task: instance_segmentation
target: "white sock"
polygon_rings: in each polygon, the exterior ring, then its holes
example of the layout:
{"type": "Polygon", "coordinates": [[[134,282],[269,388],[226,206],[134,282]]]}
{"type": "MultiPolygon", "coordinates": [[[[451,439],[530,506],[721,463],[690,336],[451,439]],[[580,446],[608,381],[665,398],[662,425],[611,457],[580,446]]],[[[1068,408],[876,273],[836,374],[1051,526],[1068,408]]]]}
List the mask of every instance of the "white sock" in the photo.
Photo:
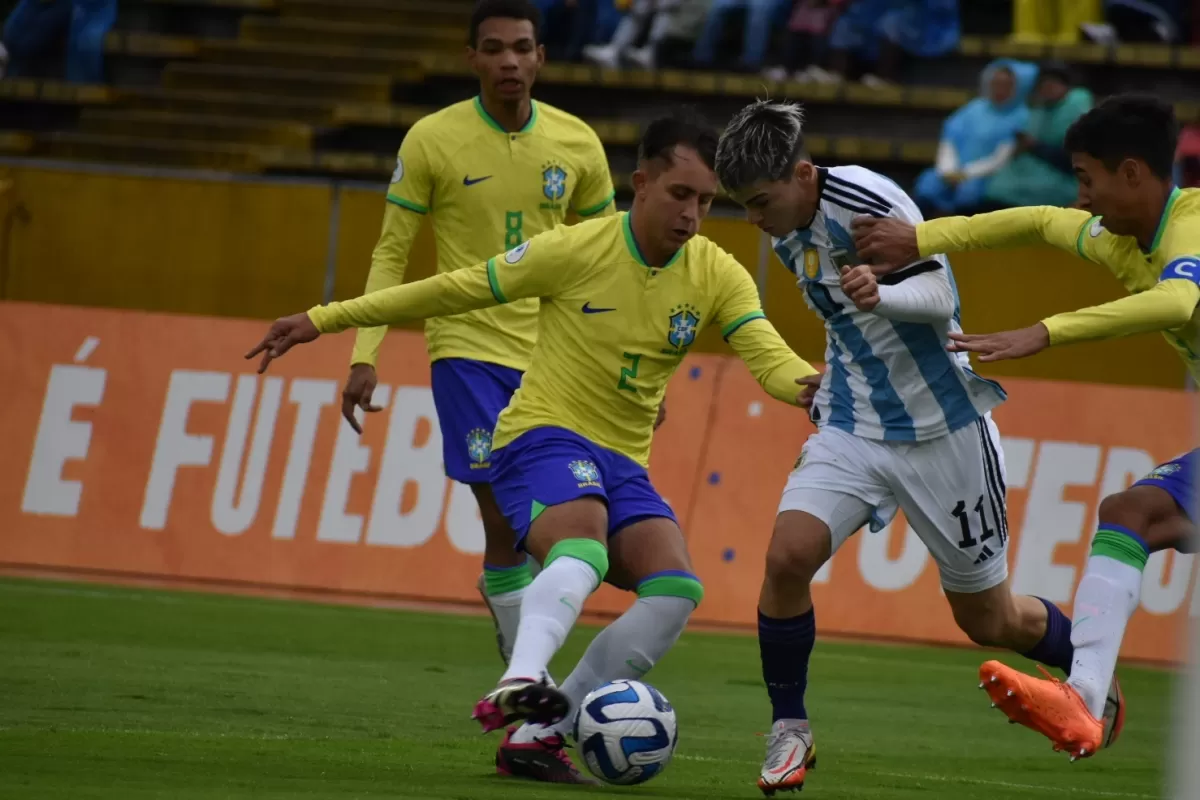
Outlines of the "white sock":
{"type": "Polygon", "coordinates": [[[506,661],[510,660],[520,620],[520,614],[523,597],[528,586],[517,590],[489,596],[488,601],[491,606],[500,634],[500,643],[503,656],[506,661]]]}
{"type": "Polygon", "coordinates": [[[522,678],[539,679],[545,675],[550,660],[562,645],[576,621],[586,599],[599,586],[599,579],[595,568],[583,561],[570,556],[561,556],[545,567],[524,591],[519,622],[509,666],[502,679],[522,678]]]}
{"type": "Polygon", "coordinates": [[[1078,691],[1094,717],[1101,719],[1126,625],[1139,604],[1142,570],[1104,555],[1093,555],[1089,559],[1075,597],[1071,640],[1074,647],[1074,660],[1067,683],[1078,691]]]}
{"type": "Polygon", "coordinates": [[[513,742],[523,742],[556,733],[566,737],[572,728],[576,709],[585,696],[598,687],[611,681],[625,679],[639,679],[649,671],[675,643],[684,629],[690,615],[696,606],[694,600],[673,596],[652,596],[638,599],[631,608],[596,636],[575,668],[559,688],[571,702],[570,712],[561,722],[551,727],[524,725],[513,737],[513,742]]]}

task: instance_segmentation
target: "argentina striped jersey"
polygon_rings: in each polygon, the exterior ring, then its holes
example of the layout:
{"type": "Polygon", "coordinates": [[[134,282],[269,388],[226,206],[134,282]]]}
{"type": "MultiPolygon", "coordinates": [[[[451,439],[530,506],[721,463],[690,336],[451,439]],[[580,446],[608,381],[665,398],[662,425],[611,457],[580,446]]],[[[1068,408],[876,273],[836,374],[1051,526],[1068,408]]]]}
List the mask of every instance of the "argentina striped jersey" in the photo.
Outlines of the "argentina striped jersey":
{"type": "Polygon", "coordinates": [[[826,370],[813,404],[812,419],[819,426],[828,425],[865,438],[890,441],[923,441],[943,436],[973,423],[1006,398],[998,383],[983,379],[970,369],[968,355],[947,353],[948,333],[961,331],[958,297],[948,259],[943,254],[880,279],[881,284],[898,283],[918,275],[944,276],[944,291],[953,293],[954,311],[952,318],[931,323],[898,321],[875,313],[862,313],[841,290],[840,269],[859,264],[851,232],[851,221],[859,215],[892,216],[915,223],[923,220],[914,202],[892,180],[857,165],[818,170],[819,207],[810,225],[772,242],[782,263],[795,275],[808,306],[823,319],[827,337],[826,370]]]}

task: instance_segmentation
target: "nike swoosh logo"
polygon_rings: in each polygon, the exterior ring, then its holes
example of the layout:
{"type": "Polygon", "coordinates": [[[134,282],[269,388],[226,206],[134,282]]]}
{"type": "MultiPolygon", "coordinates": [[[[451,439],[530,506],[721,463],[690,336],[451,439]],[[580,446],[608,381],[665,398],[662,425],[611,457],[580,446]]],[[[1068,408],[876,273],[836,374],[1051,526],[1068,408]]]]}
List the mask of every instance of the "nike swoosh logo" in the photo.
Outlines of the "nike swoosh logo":
{"type": "Polygon", "coordinates": [[[590,306],[590,302],[583,304],[582,313],[589,314],[603,313],[617,310],[614,308],[594,308],[590,306]]]}
{"type": "Polygon", "coordinates": [[[1072,631],[1079,625],[1090,618],[1090,616],[1086,616],[1075,621],[1072,625],[1071,629],[1072,631]]]}
{"type": "Polygon", "coordinates": [[[490,179],[491,176],[490,175],[477,178],[473,179],[468,176],[464,176],[463,183],[464,186],[471,186],[486,180],[490,179]]]}
{"type": "Polygon", "coordinates": [[[634,663],[632,659],[627,659],[626,664],[634,671],[639,675],[645,675],[649,670],[649,668],[644,668],[634,663]]]}
{"type": "Polygon", "coordinates": [[[559,602],[566,606],[573,612],[578,613],[577,609],[564,597],[560,597],[559,602]]]}

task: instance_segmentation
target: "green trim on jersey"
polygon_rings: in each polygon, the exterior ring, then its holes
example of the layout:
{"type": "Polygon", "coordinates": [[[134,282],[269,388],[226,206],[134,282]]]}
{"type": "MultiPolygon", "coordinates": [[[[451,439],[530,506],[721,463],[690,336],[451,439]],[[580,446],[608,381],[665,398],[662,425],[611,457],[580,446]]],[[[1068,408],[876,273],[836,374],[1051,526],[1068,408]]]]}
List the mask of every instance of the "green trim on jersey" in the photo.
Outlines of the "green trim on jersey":
{"type": "Polygon", "coordinates": [[[581,217],[586,217],[591,216],[604,210],[613,200],[615,196],[615,189],[601,202],[588,208],[576,210],[576,213],[581,217]]]}
{"type": "Polygon", "coordinates": [[[653,267],[647,263],[642,255],[632,231],[631,222],[631,212],[626,212],[622,221],[622,229],[626,245],[630,253],[640,265],[647,268],[654,269],[666,269],[673,265],[681,256],[685,248],[679,248],[663,267],[653,267]]]}
{"type": "Polygon", "coordinates": [[[748,322],[758,319],[765,319],[765,313],[760,310],[748,313],[732,321],[722,329],[722,337],[727,340],[735,331],[748,322]]]}
{"type": "Polygon", "coordinates": [[[505,304],[509,302],[500,288],[495,271],[495,257],[487,259],[487,274],[491,291],[494,297],[500,304],[505,304]]]}
{"type": "MultiPolygon", "coordinates": [[[[494,129],[502,133],[507,134],[511,133],[498,123],[487,111],[482,104],[481,97],[477,95],[474,99],[474,104],[477,111],[485,122],[494,129]]],[[[528,133],[534,126],[538,116],[538,106],[536,101],[531,100],[531,114],[525,125],[514,133],[528,133]]]]}
{"type": "Polygon", "coordinates": [[[1148,252],[1152,252],[1157,249],[1165,232],[1174,204],[1181,195],[1181,191],[1178,187],[1174,187],[1168,198],[1158,225],[1155,236],[1148,252]]]}
{"type": "Polygon", "coordinates": [[[386,198],[387,202],[391,203],[423,215],[427,213],[429,209],[421,205],[389,193],[386,198]]]}

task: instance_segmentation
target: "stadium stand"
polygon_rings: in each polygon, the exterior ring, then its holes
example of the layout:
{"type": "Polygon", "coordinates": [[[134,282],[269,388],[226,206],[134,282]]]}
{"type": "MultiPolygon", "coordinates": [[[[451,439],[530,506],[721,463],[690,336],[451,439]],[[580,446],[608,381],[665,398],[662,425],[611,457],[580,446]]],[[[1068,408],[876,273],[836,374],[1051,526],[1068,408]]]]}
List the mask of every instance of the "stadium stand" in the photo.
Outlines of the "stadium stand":
{"type": "MultiPolygon", "coordinates": [[[[407,128],[429,110],[473,94],[474,82],[461,55],[471,2],[412,0],[126,0],[106,44],[109,86],[70,85],[50,78],[0,81],[0,149],[7,154],[204,168],[252,173],[301,174],[380,180],[391,171],[396,149],[407,128]]],[[[767,95],[797,99],[810,105],[809,144],[815,157],[827,163],[857,162],[874,166],[907,185],[934,160],[943,119],[973,96],[980,69],[993,58],[1055,59],[1073,64],[1097,96],[1152,79],[1161,94],[1177,101],[1182,121],[1200,120],[1200,49],[1159,45],[1039,44],[993,35],[972,35],[988,25],[964,12],[965,35],[952,57],[908,64],[904,86],[871,87],[855,82],[836,84],[770,80],[756,75],[684,70],[617,70],[572,63],[547,63],[534,94],[586,119],[596,128],[609,153],[617,185],[626,190],[640,123],[668,102],[691,101],[719,120],[753,97],[767,95]]]]}

